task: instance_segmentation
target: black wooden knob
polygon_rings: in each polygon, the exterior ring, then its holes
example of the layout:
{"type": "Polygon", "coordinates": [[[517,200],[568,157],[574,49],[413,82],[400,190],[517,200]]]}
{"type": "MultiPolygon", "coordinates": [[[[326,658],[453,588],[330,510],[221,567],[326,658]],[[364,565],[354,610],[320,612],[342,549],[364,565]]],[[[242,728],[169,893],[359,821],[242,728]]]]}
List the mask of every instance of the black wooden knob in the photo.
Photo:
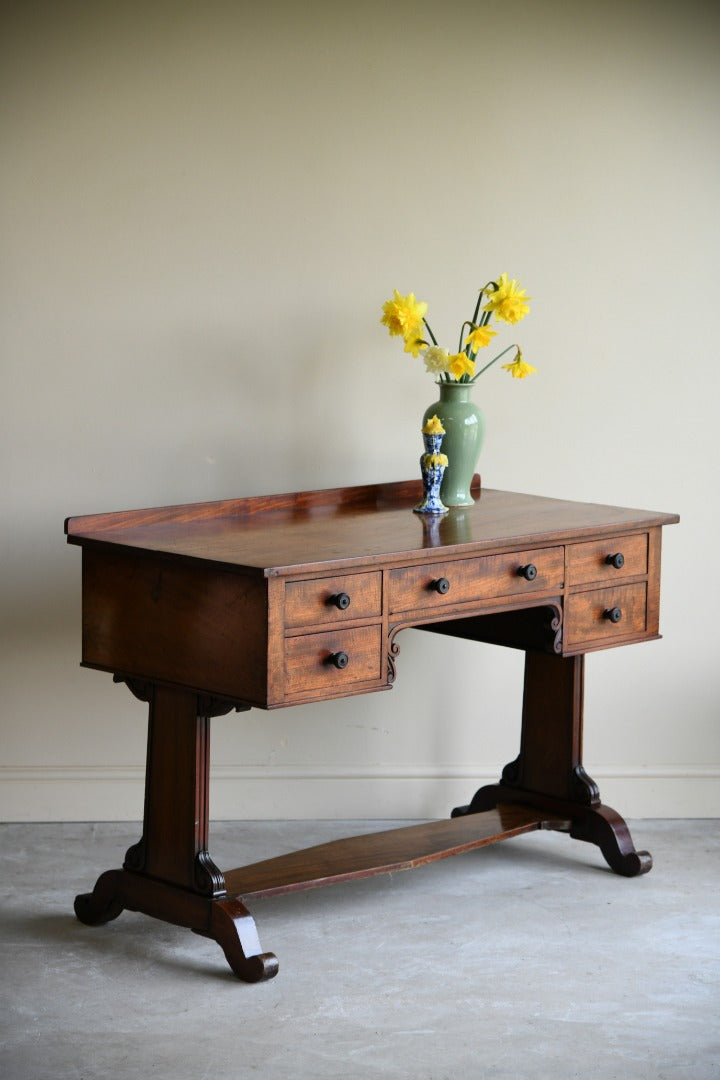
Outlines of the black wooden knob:
{"type": "Polygon", "coordinates": [[[609,555],[605,558],[605,563],[612,566],[617,569],[621,569],[624,565],[624,556],[621,552],[609,555]]]}
{"type": "Polygon", "coordinates": [[[330,655],[327,662],[341,670],[348,666],[349,660],[348,654],[343,651],[339,651],[330,655]]]}
{"type": "Polygon", "coordinates": [[[346,610],[350,605],[350,596],[345,592],[341,592],[330,597],[329,602],[330,604],[335,606],[341,610],[346,610]]]}
{"type": "Polygon", "coordinates": [[[517,573],[520,576],[529,581],[533,581],[537,576],[537,568],[533,563],[519,567],[517,573]]]}
{"type": "Polygon", "coordinates": [[[606,609],[603,613],[603,617],[613,623],[618,623],[622,618],[622,610],[618,607],[614,607],[610,609],[606,609]]]}
{"type": "Polygon", "coordinates": [[[448,579],[444,577],[433,580],[430,585],[430,588],[442,595],[447,594],[450,588],[450,584],[448,579]]]}

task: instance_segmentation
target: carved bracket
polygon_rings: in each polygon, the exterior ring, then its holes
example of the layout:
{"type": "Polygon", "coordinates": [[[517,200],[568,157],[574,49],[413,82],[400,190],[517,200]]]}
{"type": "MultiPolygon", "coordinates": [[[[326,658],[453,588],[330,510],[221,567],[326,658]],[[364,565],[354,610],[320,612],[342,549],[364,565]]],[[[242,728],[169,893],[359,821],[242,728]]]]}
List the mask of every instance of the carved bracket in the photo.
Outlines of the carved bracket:
{"type": "Polygon", "coordinates": [[[150,703],[153,697],[154,683],[149,680],[137,678],[117,673],[113,675],[113,683],[124,683],[137,699],[146,703],[150,703]]]}
{"type": "Polygon", "coordinates": [[[580,803],[589,807],[594,807],[599,806],[601,802],[601,798],[598,786],[594,780],[588,775],[582,765],[577,765],[574,769],[570,781],[570,791],[572,801],[580,803]]]}
{"type": "Polygon", "coordinates": [[[195,883],[199,892],[210,897],[218,897],[226,894],[226,886],[223,874],[214,862],[207,850],[202,850],[197,855],[195,861],[195,883]]]}
{"type": "Polygon", "coordinates": [[[400,652],[400,647],[394,638],[400,627],[396,627],[390,631],[388,639],[388,665],[387,680],[389,684],[393,684],[396,678],[396,665],[395,661],[400,652]]]}
{"type": "MultiPolygon", "coordinates": [[[[199,692],[197,696],[197,704],[196,708],[198,717],[209,718],[228,714],[233,711],[249,711],[252,707],[249,703],[199,692]]],[[[152,700],[155,686],[153,681],[117,673],[112,676],[115,683],[124,683],[135,697],[139,700],[149,704],[152,700]]]]}
{"type": "Polygon", "coordinates": [[[225,715],[233,711],[239,712],[244,711],[249,711],[252,706],[246,703],[218,697],[207,694],[198,694],[197,701],[197,714],[199,717],[208,718],[225,715]]]}
{"type": "MultiPolygon", "coordinates": [[[[195,887],[198,893],[212,898],[226,895],[226,886],[223,873],[214,862],[208,851],[204,849],[196,853],[193,874],[195,887]]],[[[130,872],[141,874],[145,872],[146,864],[146,851],[145,836],[127,850],[123,865],[123,869],[130,872]]]]}
{"type": "Polygon", "coordinates": [[[146,851],[144,835],[139,841],[130,847],[126,853],[123,865],[123,869],[133,872],[142,872],[145,867],[146,851]]]}
{"type": "Polygon", "coordinates": [[[547,605],[546,609],[549,616],[548,631],[549,635],[553,635],[551,647],[554,654],[562,654],[563,605],[560,600],[547,605]]]}

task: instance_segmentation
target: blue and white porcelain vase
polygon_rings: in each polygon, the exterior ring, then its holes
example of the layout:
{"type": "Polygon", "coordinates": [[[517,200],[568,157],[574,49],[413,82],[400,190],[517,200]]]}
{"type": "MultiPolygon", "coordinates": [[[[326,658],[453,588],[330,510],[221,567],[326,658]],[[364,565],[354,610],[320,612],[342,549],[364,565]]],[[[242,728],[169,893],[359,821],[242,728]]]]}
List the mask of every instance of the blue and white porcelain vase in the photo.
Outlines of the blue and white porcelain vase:
{"type": "Polygon", "coordinates": [[[419,504],[414,508],[415,512],[434,515],[446,513],[448,509],[440,498],[440,489],[444,473],[448,463],[447,457],[440,450],[445,432],[437,416],[428,417],[422,431],[425,451],[420,458],[420,465],[423,484],[423,497],[419,504]]]}

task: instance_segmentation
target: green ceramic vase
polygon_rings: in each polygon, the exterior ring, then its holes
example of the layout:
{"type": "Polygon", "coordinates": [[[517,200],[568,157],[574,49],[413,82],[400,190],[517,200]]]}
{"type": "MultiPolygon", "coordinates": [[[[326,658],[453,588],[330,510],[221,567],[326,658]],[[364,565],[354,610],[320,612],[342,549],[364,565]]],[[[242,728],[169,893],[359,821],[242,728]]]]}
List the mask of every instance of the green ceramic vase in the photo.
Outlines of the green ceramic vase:
{"type": "Polygon", "coordinates": [[[446,432],[443,442],[443,452],[447,455],[448,461],[440,490],[440,497],[445,506],[458,506],[471,505],[475,502],[470,493],[470,484],[476,468],[485,433],[484,419],[481,410],[470,400],[475,384],[440,381],[440,398],[425,411],[423,424],[434,415],[438,416],[446,432]]]}

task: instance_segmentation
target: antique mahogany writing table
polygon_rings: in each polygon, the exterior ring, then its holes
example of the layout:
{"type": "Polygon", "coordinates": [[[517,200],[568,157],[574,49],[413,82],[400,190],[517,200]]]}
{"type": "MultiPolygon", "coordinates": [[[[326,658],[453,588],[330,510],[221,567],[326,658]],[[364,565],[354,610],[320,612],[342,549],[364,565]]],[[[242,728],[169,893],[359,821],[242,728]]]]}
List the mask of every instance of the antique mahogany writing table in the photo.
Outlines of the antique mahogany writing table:
{"type": "Polygon", "coordinates": [[[91,893],[76,897],[75,912],[84,923],[101,925],[128,908],[186,927],[218,941],[235,975],[250,982],[270,978],[278,971],[274,954],[263,953],[246,900],[406,868],[541,828],[553,828],[598,845],[612,870],[630,877],[650,870],[650,855],[636,851],[624,820],[603,802],[582,764],[583,678],[585,652],[658,637],[661,529],[678,516],[482,489],[475,478],[475,503],[438,518],[412,513],[421,488],[412,482],[68,518],[67,541],[83,547],[82,663],[111,673],[150,707],[143,834],[126,855],[123,868],[102,873],[91,893]],[[386,689],[395,681],[399,631],[407,626],[522,649],[526,653],[520,754],[506,766],[498,783],[481,788],[446,820],[346,839],[225,872],[216,867],[208,849],[209,718],[253,707],[269,709],[386,689]]]}

